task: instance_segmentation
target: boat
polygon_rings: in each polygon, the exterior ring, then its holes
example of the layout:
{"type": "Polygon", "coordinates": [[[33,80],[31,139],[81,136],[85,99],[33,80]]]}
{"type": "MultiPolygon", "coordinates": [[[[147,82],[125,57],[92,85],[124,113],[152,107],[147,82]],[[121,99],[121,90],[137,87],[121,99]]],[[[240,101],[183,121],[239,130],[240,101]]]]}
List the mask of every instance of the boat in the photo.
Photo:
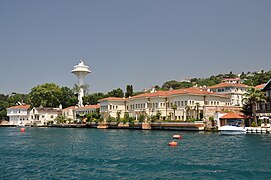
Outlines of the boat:
{"type": "Polygon", "coordinates": [[[239,126],[233,125],[227,125],[219,127],[218,131],[219,130],[221,134],[227,134],[231,135],[238,134],[245,134],[246,132],[245,128],[239,126]]]}

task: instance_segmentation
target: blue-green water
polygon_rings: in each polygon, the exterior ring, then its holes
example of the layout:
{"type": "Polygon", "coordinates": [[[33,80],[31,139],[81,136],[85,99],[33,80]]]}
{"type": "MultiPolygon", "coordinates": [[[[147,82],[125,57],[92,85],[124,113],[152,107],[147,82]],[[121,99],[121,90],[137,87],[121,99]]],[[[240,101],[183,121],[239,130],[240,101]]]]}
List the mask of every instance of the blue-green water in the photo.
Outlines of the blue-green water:
{"type": "Polygon", "coordinates": [[[19,128],[0,128],[0,179],[94,179],[222,179],[271,179],[271,134],[266,134],[238,135],[230,136],[213,133],[183,132],[177,131],[152,131],[130,130],[75,129],[49,128],[27,128],[25,133],[21,133],[19,128]],[[172,135],[177,133],[183,135],[183,140],[178,140],[179,145],[175,147],[169,147],[168,142],[172,140],[172,135]]]}

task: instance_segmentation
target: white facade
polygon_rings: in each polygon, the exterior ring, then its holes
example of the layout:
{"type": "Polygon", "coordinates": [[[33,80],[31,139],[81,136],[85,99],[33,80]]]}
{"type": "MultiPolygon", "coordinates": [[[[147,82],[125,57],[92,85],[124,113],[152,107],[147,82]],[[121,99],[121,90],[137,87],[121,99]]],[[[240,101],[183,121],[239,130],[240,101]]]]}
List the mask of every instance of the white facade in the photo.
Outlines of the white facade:
{"type": "Polygon", "coordinates": [[[70,106],[72,107],[68,107],[62,110],[62,114],[65,118],[72,119],[74,120],[75,118],[75,112],[76,106],[70,106]]]}
{"type": "Polygon", "coordinates": [[[235,106],[239,106],[242,107],[243,105],[242,101],[243,97],[243,96],[246,92],[249,87],[249,86],[243,84],[231,83],[223,83],[208,87],[209,89],[209,91],[221,94],[226,94],[231,96],[231,105],[235,106]]]}
{"type": "Polygon", "coordinates": [[[161,119],[166,119],[185,120],[194,118],[197,119],[203,118],[203,114],[204,106],[215,107],[221,107],[230,106],[230,97],[211,92],[205,91],[199,88],[190,88],[186,89],[175,90],[165,91],[157,91],[150,93],[146,93],[124,99],[122,98],[108,98],[100,100],[101,113],[107,113],[111,116],[115,118],[118,111],[121,112],[121,117],[123,117],[125,112],[129,113],[129,116],[134,118],[137,120],[141,115],[148,116],[154,116],[159,113],[161,119]]]}
{"type": "Polygon", "coordinates": [[[14,106],[7,108],[7,115],[9,118],[9,125],[23,126],[29,123],[30,123],[29,116],[29,111],[30,105],[17,105],[19,106],[14,106]]]}
{"type": "Polygon", "coordinates": [[[101,114],[105,119],[109,117],[110,116],[115,118],[118,117],[118,113],[120,113],[120,117],[123,117],[126,111],[125,106],[126,108],[126,99],[124,98],[123,98],[110,97],[106,98],[99,100],[100,106],[100,112],[101,114]]]}
{"type": "Polygon", "coordinates": [[[97,112],[99,110],[100,106],[98,105],[87,105],[87,106],[76,108],[74,109],[75,119],[78,120],[79,120],[85,117],[85,115],[97,112]]]}
{"type": "Polygon", "coordinates": [[[34,107],[30,112],[30,120],[32,124],[37,125],[45,125],[50,121],[54,121],[54,119],[60,115],[61,115],[62,111],[60,108],[42,108],[44,107],[36,108],[34,107]]]}

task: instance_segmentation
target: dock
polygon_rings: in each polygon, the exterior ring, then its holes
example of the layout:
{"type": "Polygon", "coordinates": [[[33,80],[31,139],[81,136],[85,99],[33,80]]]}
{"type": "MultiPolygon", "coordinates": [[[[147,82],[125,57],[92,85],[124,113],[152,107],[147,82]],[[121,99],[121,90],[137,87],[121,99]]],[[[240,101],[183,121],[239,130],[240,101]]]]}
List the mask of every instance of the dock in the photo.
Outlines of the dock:
{"type": "Polygon", "coordinates": [[[270,131],[270,128],[258,127],[257,127],[245,127],[247,133],[270,133],[271,129],[270,131]]]}

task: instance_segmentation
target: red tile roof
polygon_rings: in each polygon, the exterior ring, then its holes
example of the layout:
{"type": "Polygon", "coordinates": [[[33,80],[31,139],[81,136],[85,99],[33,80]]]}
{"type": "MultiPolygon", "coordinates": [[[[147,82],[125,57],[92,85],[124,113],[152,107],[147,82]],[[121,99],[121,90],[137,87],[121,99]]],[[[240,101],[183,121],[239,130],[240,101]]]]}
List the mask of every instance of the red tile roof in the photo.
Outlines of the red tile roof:
{"type": "Polygon", "coordinates": [[[71,106],[69,107],[68,107],[62,110],[76,109],[75,108],[77,107],[75,106],[71,106]]]}
{"type": "Polygon", "coordinates": [[[100,108],[100,105],[87,105],[83,107],[76,108],[76,110],[80,110],[91,109],[96,109],[100,108]]]}
{"type": "Polygon", "coordinates": [[[262,84],[254,87],[257,89],[263,89],[264,88],[266,84],[262,84]]]}
{"type": "Polygon", "coordinates": [[[122,101],[127,100],[125,98],[113,97],[108,97],[106,98],[100,99],[99,102],[102,101],[107,101],[105,100],[110,101],[122,101]]]}
{"type": "Polygon", "coordinates": [[[214,89],[218,88],[231,87],[235,87],[242,88],[240,87],[246,88],[250,87],[244,84],[240,84],[228,83],[221,83],[216,85],[210,86],[207,88],[214,89]]]}
{"type": "Polygon", "coordinates": [[[172,95],[173,94],[197,94],[199,95],[206,94],[204,95],[209,94],[213,94],[218,95],[212,92],[209,92],[203,89],[195,87],[191,87],[191,88],[184,89],[172,90],[170,91],[172,95]]]}
{"type": "Polygon", "coordinates": [[[228,113],[223,116],[219,118],[221,119],[245,119],[245,116],[241,114],[237,113],[228,113]]]}
{"type": "Polygon", "coordinates": [[[13,106],[6,109],[29,109],[30,107],[30,105],[16,105],[18,106],[13,106]]]}
{"type": "Polygon", "coordinates": [[[157,97],[166,97],[170,96],[171,92],[170,94],[170,91],[155,91],[157,92],[150,93],[146,93],[134,96],[130,97],[133,99],[134,98],[142,98],[157,97]]]}

